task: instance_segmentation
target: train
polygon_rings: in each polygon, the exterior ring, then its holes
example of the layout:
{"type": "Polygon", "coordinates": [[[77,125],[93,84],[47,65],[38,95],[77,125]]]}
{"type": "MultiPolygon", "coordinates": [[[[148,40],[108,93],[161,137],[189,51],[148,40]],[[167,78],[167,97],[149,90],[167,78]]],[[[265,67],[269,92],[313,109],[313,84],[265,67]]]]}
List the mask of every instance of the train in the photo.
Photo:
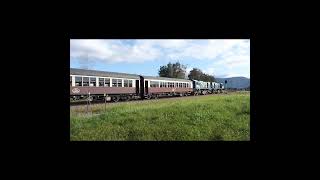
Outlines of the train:
{"type": "Polygon", "coordinates": [[[82,69],[70,68],[70,101],[77,101],[86,99],[90,101],[99,100],[111,101],[115,102],[122,101],[127,101],[135,99],[156,99],[160,97],[178,96],[203,95],[217,93],[222,93],[224,89],[223,83],[211,82],[206,82],[202,81],[172,78],[148,76],[124,73],[82,69]]]}

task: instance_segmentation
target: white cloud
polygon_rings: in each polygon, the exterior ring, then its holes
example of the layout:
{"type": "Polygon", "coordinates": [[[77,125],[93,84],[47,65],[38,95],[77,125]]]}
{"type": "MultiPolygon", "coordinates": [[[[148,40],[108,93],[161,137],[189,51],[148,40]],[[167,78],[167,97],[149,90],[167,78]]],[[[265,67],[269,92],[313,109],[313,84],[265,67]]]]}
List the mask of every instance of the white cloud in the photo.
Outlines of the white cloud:
{"type": "Polygon", "coordinates": [[[95,60],[102,61],[108,63],[131,62],[143,62],[147,60],[153,60],[160,55],[160,51],[147,41],[137,41],[133,47],[129,45],[120,41],[112,40],[70,40],[70,57],[73,58],[83,59],[83,58],[88,56],[91,60],[95,60]]]}
{"type": "MultiPolygon", "coordinates": [[[[108,63],[120,63],[124,62],[133,63],[141,63],[147,61],[161,60],[165,63],[172,60],[182,60],[182,64],[184,59],[191,59],[195,61],[210,62],[205,68],[201,68],[205,73],[212,74],[214,73],[219,74],[239,74],[239,72],[250,72],[250,40],[242,40],[237,39],[233,40],[136,40],[132,41],[120,40],[70,40],[70,58],[82,60],[83,64],[87,56],[90,62],[97,61],[108,63]]],[[[189,71],[193,67],[188,67],[189,71]]]]}
{"type": "MultiPolygon", "coordinates": [[[[215,75],[221,77],[243,76],[248,77],[250,76],[250,44],[245,40],[246,41],[240,40],[236,40],[238,41],[233,41],[223,44],[223,43],[219,45],[224,46],[220,48],[222,49],[216,50],[217,55],[216,57],[216,61],[215,61],[208,66],[204,71],[212,75],[215,75]]],[[[212,46],[212,47],[216,46],[216,44],[212,46]]]]}

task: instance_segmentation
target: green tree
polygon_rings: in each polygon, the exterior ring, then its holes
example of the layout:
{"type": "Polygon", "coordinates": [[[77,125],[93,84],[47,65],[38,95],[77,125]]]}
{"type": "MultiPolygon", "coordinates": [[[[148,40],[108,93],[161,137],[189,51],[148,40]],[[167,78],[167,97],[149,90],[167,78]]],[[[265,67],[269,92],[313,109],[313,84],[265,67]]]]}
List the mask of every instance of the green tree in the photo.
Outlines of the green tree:
{"type": "Polygon", "coordinates": [[[199,69],[197,68],[193,68],[190,72],[188,76],[189,79],[199,80],[209,82],[215,82],[215,80],[214,76],[209,75],[204,73],[199,69]]]}
{"type": "Polygon", "coordinates": [[[203,73],[200,69],[196,68],[193,68],[190,72],[188,76],[189,79],[192,80],[200,80],[203,73]]]}
{"type": "Polygon", "coordinates": [[[183,79],[185,78],[186,70],[186,66],[177,61],[176,63],[172,63],[170,62],[166,65],[165,66],[161,66],[159,70],[159,76],[161,77],[178,78],[183,79]]]}

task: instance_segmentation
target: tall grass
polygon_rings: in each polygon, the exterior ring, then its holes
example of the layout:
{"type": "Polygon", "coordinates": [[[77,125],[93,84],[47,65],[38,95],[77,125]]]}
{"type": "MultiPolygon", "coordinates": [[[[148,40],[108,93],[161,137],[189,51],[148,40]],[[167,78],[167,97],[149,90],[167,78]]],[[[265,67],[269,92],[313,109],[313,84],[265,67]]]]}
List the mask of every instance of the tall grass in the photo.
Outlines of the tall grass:
{"type": "Polygon", "coordinates": [[[250,93],[232,93],[234,94],[201,96],[177,99],[163,99],[152,101],[134,102],[108,105],[105,112],[104,105],[95,105],[92,109],[93,114],[88,116],[85,112],[85,108],[75,109],[71,110],[70,128],[71,141],[83,140],[96,141],[132,140],[139,141],[166,141],[171,140],[186,141],[193,140],[197,141],[244,140],[250,140],[250,93]]]}

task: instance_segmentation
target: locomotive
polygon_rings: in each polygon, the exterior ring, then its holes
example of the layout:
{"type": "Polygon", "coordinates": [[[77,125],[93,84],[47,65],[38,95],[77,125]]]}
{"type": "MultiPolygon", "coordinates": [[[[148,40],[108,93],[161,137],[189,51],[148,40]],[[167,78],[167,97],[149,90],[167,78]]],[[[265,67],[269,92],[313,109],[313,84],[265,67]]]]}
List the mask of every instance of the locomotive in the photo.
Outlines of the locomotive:
{"type": "Polygon", "coordinates": [[[134,99],[155,99],[166,96],[177,96],[202,95],[213,93],[218,93],[223,91],[224,87],[222,83],[210,82],[206,82],[195,80],[191,80],[172,78],[148,76],[133,74],[92,70],[70,68],[70,97],[71,101],[76,101],[81,99],[96,100],[103,100],[116,102],[120,100],[127,101],[134,99]]]}

